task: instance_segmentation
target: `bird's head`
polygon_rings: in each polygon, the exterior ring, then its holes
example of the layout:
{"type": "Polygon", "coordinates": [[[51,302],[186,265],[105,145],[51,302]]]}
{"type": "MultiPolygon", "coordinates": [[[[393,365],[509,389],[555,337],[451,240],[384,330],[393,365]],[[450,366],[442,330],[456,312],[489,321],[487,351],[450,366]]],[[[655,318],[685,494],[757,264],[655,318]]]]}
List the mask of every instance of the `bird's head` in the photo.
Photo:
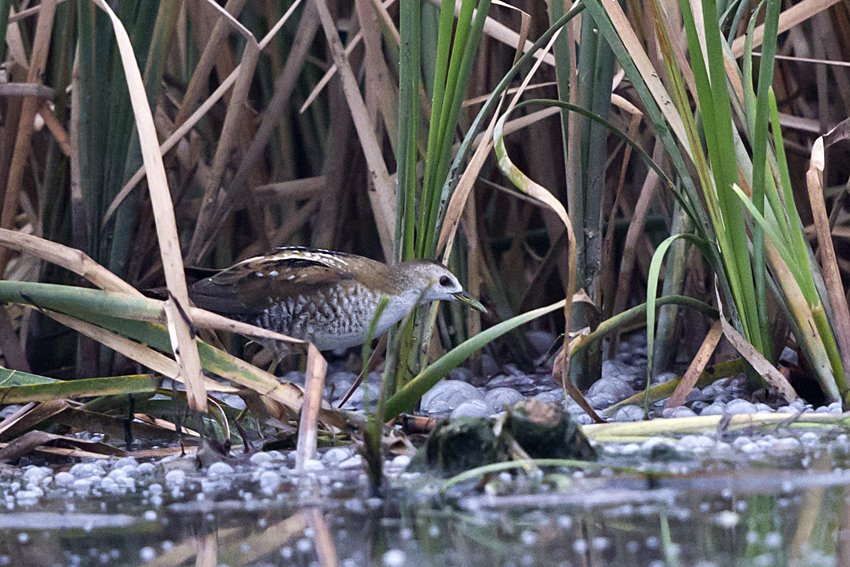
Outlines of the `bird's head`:
{"type": "Polygon", "coordinates": [[[402,271],[408,289],[417,293],[419,304],[435,301],[459,301],[471,308],[486,313],[486,308],[464,290],[456,276],[445,266],[436,262],[421,260],[414,260],[400,264],[396,267],[402,271]]]}

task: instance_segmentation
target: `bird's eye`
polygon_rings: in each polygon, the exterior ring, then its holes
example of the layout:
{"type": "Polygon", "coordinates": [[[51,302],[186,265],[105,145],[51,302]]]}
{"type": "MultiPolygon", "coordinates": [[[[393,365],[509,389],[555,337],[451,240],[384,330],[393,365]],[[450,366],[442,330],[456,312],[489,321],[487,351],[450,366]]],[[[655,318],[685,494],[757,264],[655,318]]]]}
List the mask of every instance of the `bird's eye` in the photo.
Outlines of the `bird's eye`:
{"type": "Polygon", "coordinates": [[[439,280],[440,285],[444,287],[448,287],[452,285],[451,279],[447,276],[442,276],[439,280]]]}

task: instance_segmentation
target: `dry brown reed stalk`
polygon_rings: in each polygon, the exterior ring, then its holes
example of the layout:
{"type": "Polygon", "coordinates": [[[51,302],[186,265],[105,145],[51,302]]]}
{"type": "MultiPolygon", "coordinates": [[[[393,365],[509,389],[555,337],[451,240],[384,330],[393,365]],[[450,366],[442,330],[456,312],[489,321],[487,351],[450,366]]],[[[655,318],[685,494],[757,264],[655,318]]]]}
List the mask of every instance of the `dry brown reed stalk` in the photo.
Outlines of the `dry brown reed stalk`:
{"type": "MultiPolygon", "coordinates": [[[[14,147],[8,172],[0,170],[4,175],[0,175],[0,192],[3,196],[3,203],[0,215],[0,228],[12,228],[14,218],[18,210],[20,190],[24,176],[24,172],[31,150],[30,144],[35,118],[41,102],[37,96],[27,96],[23,98],[14,141],[14,147]]],[[[41,83],[50,47],[56,4],[55,0],[44,0],[41,4],[31,58],[28,64],[27,83],[41,83]]],[[[0,278],[2,278],[9,260],[9,249],[0,248],[0,278]]],[[[12,127],[7,121],[7,128],[12,127]]]]}
{"type": "Polygon", "coordinates": [[[818,250],[824,282],[832,310],[833,329],[840,351],[844,368],[850,369],[850,314],[839,270],[824,200],[823,178],[825,165],[825,138],[829,138],[832,143],[848,136],[847,131],[850,126],[850,119],[847,119],[825,136],[818,137],[813,146],[809,168],[806,174],[806,180],[818,245],[818,250]],[[843,132],[843,136],[830,136],[835,132],[843,132]]]}
{"type": "Polygon", "coordinates": [[[313,344],[308,344],[307,365],[305,380],[304,400],[301,406],[301,414],[299,424],[296,451],[296,470],[303,470],[306,462],[316,458],[318,421],[322,403],[327,366],[327,362],[313,344]]]}
{"type": "Polygon", "coordinates": [[[723,333],[729,342],[770,386],[774,388],[789,402],[796,400],[799,396],[785,377],[735,329],[724,318],[720,318],[723,329],[723,333]]]}
{"type": "Polygon", "coordinates": [[[322,509],[318,507],[306,508],[303,513],[307,520],[307,523],[313,532],[313,539],[320,567],[337,567],[338,563],[338,556],[333,537],[327,523],[324,518],[322,509]]]}
{"type": "Polygon", "coordinates": [[[226,116],[219,138],[212,164],[208,173],[202,202],[189,250],[189,257],[195,256],[203,242],[203,238],[212,232],[211,228],[220,199],[220,188],[222,177],[231,155],[242,120],[249,92],[260,53],[260,47],[254,35],[227,12],[218,7],[215,3],[211,2],[221,13],[223,18],[245,39],[246,43],[238,69],[238,75],[230,99],[226,116]]]}
{"type": "Polygon", "coordinates": [[[186,384],[190,410],[207,413],[207,401],[201,371],[201,366],[196,343],[184,310],[189,306],[188,290],[185,278],[172,201],[152,114],[148,104],[140,71],[137,64],[130,39],[121,22],[104,0],[93,0],[109,16],[115,33],[133,108],[143,158],[148,174],[148,184],[164,271],[170,298],[166,303],[166,311],[173,350],[186,384]]]}
{"type": "MultiPolygon", "coordinates": [[[[294,39],[283,70],[275,81],[274,94],[266,107],[263,119],[241,161],[237,170],[228,184],[210,225],[213,232],[204,236],[202,244],[195,254],[187,254],[187,263],[197,266],[211,249],[214,236],[224,223],[225,218],[231,213],[237,202],[249,185],[248,181],[258,161],[261,157],[278,123],[283,110],[287,105],[319,24],[315,6],[311,2],[306,4],[294,39]]],[[[264,47],[279,29],[282,21],[291,13],[291,9],[259,44],[264,47]]]]}
{"type": "MultiPolygon", "coordinates": [[[[612,316],[624,311],[630,298],[633,273],[638,254],[643,251],[642,245],[646,245],[648,241],[645,232],[645,223],[647,215],[660,183],[660,178],[654,170],[650,168],[638,193],[637,202],[632,212],[626,236],[623,243],[623,249],[617,277],[617,284],[613,303],[612,316]]],[[[656,141],[653,159],[659,159],[663,151],[663,147],[660,141],[656,141]]],[[[613,356],[616,352],[620,333],[616,333],[612,341],[613,353],[609,352],[613,356]]]]}
{"type": "MultiPolygon", "coordinates": [[[[126,294],[136,298],[144,298],[143,294],[95,262],[91,258],[81,251],[36,237],[0,228],[0,244],[14,250],[32,255],[65,268],[79,275],[103,290],[126,294]]],[[[306,344],[304,341],[239,321],[233,320],[205,310],[190,306],[187,311],[197,327],[232,332],[269,340],[282,341],[295,344],[306,344]]],[[[161,323],[163,318],[156,315],[151,317],[134,317],[135,319],[161,323]]],[[[162,303],[156,300],[147,300],[153,304],[162,303]]]]}
{"type": "Polygon", "coordinates": [[[334,60],[339,70],[343,92],[350,108],[351,114],[369,169],[369,185],[368,194],[377,226],[382,249],[386,258],[392,258],[394,249],[393,238],[396,214],[395,184],[391,181],[376,133],[374,123],[370,116],[359,90],[358,83],[352,70],[339,36],[336,26],[324,0],[316,0],[315,6],[334,60]]]}
{"type": "MultiPolygon", "coordinates": [[[[779,19],[778,33],[782,33],[788,30],[802,22],[826,10],[841,1],[839,0],[804,0],[790,7],[782,12],[779,19]]],[[[732,44],[732,52],[734,57],[740,57],[744,52],[745,37],[742,35],[734,40],[732,44]]],[[[762,44],[764,35],[764,26],[763,24],[756,27],[754,31],[752,45],[754,49],[758,47],[762,44]]]]}
{"type": "Polygon", "coordinates": [[[12,321],[6,309],[0,306],[0,354],[3,358],[6,367],[26,372],[30,372],[30,367],[20,340],[15,332],[12,321]]]}
{"type": "MultiPolygon", "coordinates": [[[[190,114],[196,102],[206,87],[209,75],[215,65],[219,50],[234,26],[231,20],[219,14],[215,24],[193,73],[177,114],[174,119],[174,128],[179,127],[184,123],[190,114]]],[[[246,0],[229,0],[222,10],[236,18],[242,10],[246,0]]]]}
{"type": "MultiPolygon", "coordinates": [[[[185,383],[179,365],[172,359],[153,350],[146,346],[96,326],[56,312],[44,311],[46,315],[67,327],[95,340],[99,343],[156,372],[181,383],[185,383]]],[[[240,389],[218,383],[202,375],[201,379],[207,392],[237,393],[240,389]]]]}
{"type": "Polygon", "coordinates": [[[674,392],[665,404],[665,408],[677,407],[683,404],[688,395],[693,389],[698,379],[708,363],[723,334],[723,329],[719,320],[713,324],[710,330],[674,392]]]}

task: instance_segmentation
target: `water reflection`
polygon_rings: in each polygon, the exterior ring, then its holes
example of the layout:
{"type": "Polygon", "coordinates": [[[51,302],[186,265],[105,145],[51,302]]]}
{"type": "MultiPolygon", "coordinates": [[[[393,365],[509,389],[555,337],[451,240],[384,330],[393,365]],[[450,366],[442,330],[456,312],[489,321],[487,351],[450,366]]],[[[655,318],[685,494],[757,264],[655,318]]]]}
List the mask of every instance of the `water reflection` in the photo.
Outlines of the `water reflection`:
{"type": "Polygon", "coordinates": [[[0,517],[0,564],[27,566],[143,565],[147,567],[214,566],[444,566],[529,567],[534,566],[615,567],[850,566],[850,491],[850,475],[841,471],[775,471],[765,469],[646,480],[638,476],[571,479],[570,488],[542,482],[513,493],[472,494],[469,485],[438,500],[424,494],[423,487],[402,491],[385,501],[360,499],[365,490],[356,482],[333,481],[334,491],[317,499],[318,487],[328,482],[313,478],[313,491],[300,479],[270,498],[246,497],[245,487],[211,497],[189,491],[181,502],[167,502],[153,512],[143,496],[83,500],[51,499],[28,511],[18,511],[0,517]]]}

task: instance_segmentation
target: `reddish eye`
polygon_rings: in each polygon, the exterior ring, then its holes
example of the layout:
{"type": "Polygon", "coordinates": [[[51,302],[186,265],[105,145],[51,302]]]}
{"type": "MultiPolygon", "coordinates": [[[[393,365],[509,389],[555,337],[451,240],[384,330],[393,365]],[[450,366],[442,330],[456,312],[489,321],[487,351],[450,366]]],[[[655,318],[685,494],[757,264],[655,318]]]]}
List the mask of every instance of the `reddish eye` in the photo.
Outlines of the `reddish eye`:
{"type": "Polygon", "coordinates": [[[446,287],[448,287],[452,285],[451,279],[447,276],[442,276],[439,281],[440,285],[446,287]]]}

